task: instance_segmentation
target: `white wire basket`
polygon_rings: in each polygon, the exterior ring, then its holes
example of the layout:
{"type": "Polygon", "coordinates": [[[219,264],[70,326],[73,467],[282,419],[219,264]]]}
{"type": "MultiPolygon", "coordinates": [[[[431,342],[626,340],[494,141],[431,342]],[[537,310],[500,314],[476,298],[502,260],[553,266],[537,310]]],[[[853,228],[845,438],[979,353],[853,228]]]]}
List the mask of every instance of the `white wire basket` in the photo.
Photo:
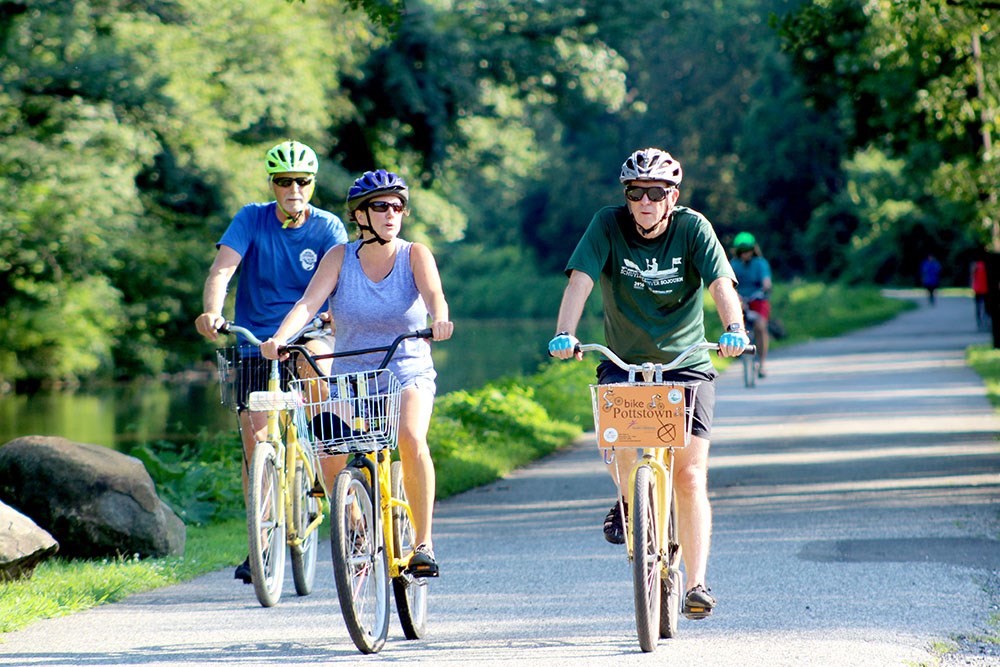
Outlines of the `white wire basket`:
{"type": "MultiPolygon", "coordinates": [[[[270,372],[270,361],[261,357],[257,347],[249,343],[217,349],[216,353],[221,403],[235,413],[241,409],[267,409],[259,407],[249,407],[250,394],[267,389],[270,372]]],[[[281,363],[282,386],[286,384],[288,379],[292,377],[294,366],[290,359],[281,363]]]]}
{"type": "Polygon", "coordinates": [[[368,453],[385,449],[395,449],[398,443],[401,387],[397,377],[387,369],[335,375],[317,379],[301,379],[290,382],[290,389],[302,399],[296,410],[296,421],[300,436],[311,443],[317,455],[321,457],[349,453],[368,453]]]}

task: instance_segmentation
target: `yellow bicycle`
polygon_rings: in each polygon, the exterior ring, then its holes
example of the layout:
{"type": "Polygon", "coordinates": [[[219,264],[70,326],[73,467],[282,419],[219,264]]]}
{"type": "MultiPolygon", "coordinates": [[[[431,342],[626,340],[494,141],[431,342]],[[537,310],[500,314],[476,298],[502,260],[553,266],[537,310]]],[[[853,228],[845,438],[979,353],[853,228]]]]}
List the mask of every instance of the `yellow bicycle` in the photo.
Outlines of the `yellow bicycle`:
{"type": "MultiPolygon", "coordinates": [[[[321,500],[326,494],[315,449],[299,438],[303,430],[297,411],[303,403],[302,395],[294,390],[282,390],[283,372],[287,381],[294,371],[278,362],[265,360],[256,353],[261,341],[249,330],[228,322],[219,329],[220,333],[241,334],[252,346],[237,346],[218,351],[219,376],[225,402],[236,406],[241,387],[252,386],[254,373],[265,364],[268,369],[267,391],[251,391],[246,400],[246,409],[267,413],[267,434],[264,442],[257,442],[248,469],[247,525],[249,542],[249,563],[256,597],[263,607],[274,606],[280,599],[284,583],[286,544],[290,551],[294,585],[298,596],[308,595],[312,591],[317,561],[319,528],[324,518],[321,500]]],[[[295,345],[288,348],[299,352],[315,365],[305,347],[295,345]]]]}
{"type": "MultiPolygon", "coordinates": [[[[664,382],[663,374],[678,367],[681,362],[697,350],[718,350],[718,344],[705,342],[689,346],[668,364],[628,364],[605,346],[598,344],[581,344],[578,350],[599,352],[629,374],[627,382],[590,386],[598,445],[604,453],[606,463],[612,463],[615,449],[626,448],[638,449],[640,454],[630,472],[626,486],[617,480],[623,496],[631,499],[626,523],[627,555],[632,567],[636,625],[640,647],[645,652],[655,651],[659,639],[676,637],[684,590],[674,485],[674,451],[690,443],[693,408],[699,382],[664,382]]],[[[754,353],[754,347],[748,347],[745,352],[754,353]]]]}
{"type": "MultiPolygon", "coordinates": [[[[331,497],[331,539],[334,573],[342,614],[353,642],[363,654],[380,652],[386,641],[390,616],[389,599],[390,581],[405,638],[418,639],[426,633],[428,582],[406,571],[416,545],[412,513],[405,494],[401,462],[392,460],[391,452],[398,444],[401,390],[399,381],[387,366],[398,345],[406,338],[432,338],[430,328],[401,335],[388,346],[333,353],[333,358],[385,351],[382,363],[374,370],[325,377],[329,387],[328,395],[320,400],[306,402],[298,408],[302,419],[309,419],[313,443],[319,456],[350,455],[350,459],[334,481],[331,497]]],[[[302,388],[310,380],[297,380],[292,385],[302,388]]]]}

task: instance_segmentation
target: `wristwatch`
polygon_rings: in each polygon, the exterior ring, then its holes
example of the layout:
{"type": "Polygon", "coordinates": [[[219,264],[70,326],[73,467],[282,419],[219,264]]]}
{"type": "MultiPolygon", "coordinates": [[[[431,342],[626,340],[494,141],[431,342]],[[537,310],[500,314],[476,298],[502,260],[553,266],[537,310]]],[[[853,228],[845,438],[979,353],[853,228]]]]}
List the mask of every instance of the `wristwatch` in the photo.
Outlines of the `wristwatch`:
{"type": "Polygon", "coordinates": [[[726,328],[726,333],[740,333],[744,332],[744,327],[741,323],[736,322],[729,324],[726,328]]]}

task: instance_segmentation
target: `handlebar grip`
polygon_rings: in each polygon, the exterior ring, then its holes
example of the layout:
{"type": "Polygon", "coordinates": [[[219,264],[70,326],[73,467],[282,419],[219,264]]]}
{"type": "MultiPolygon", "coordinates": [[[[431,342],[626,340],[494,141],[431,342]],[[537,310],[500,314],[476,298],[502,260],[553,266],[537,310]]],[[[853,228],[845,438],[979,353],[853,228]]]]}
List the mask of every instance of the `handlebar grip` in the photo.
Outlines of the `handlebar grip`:
{"type": "Polygon", "coordinates": [[[757,346],[755,345],[749,345],[744,349],[744,353],[748,353],[753,355],[756,354],[757,350],[757,346]]]}
{"type": "Polygon", "coordinates": [[[217,329],[218,332],[222,334],[231,334],[230,327],[231,322],[227,321],[220,325],[217,329]]]}
{"type": "Polygon", "coordinates": [[[419,330],[413,332],[413,337],[418,338],[429,339],[433,338],[433,330],[430,328],[427,328],[419,330]]]}

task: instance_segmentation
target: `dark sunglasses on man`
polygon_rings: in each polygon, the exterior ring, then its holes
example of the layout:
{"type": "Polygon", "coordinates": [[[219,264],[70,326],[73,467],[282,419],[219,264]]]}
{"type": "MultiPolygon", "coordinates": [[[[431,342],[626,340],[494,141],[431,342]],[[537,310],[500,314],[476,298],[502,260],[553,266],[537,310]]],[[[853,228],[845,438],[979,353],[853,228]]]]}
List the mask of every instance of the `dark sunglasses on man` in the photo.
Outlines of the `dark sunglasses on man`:
{"type": "Polygon", "coordinates": [[[670,192],[676,189],[675,187],[666,188],[659,186],[643,187],[632,185],[625,188],[625,196],[631,201],[640,202],[645,194],[651,202],[658,202],[664,200],[670,192]]]}
{"type": "Polygon", "coordinates": [[[302,189],[313,183],[313,178],[307,177],[273,177],[272,181],[276,186],[284,188],[291,187],[293,183],[298,184],[302,189]]]}

